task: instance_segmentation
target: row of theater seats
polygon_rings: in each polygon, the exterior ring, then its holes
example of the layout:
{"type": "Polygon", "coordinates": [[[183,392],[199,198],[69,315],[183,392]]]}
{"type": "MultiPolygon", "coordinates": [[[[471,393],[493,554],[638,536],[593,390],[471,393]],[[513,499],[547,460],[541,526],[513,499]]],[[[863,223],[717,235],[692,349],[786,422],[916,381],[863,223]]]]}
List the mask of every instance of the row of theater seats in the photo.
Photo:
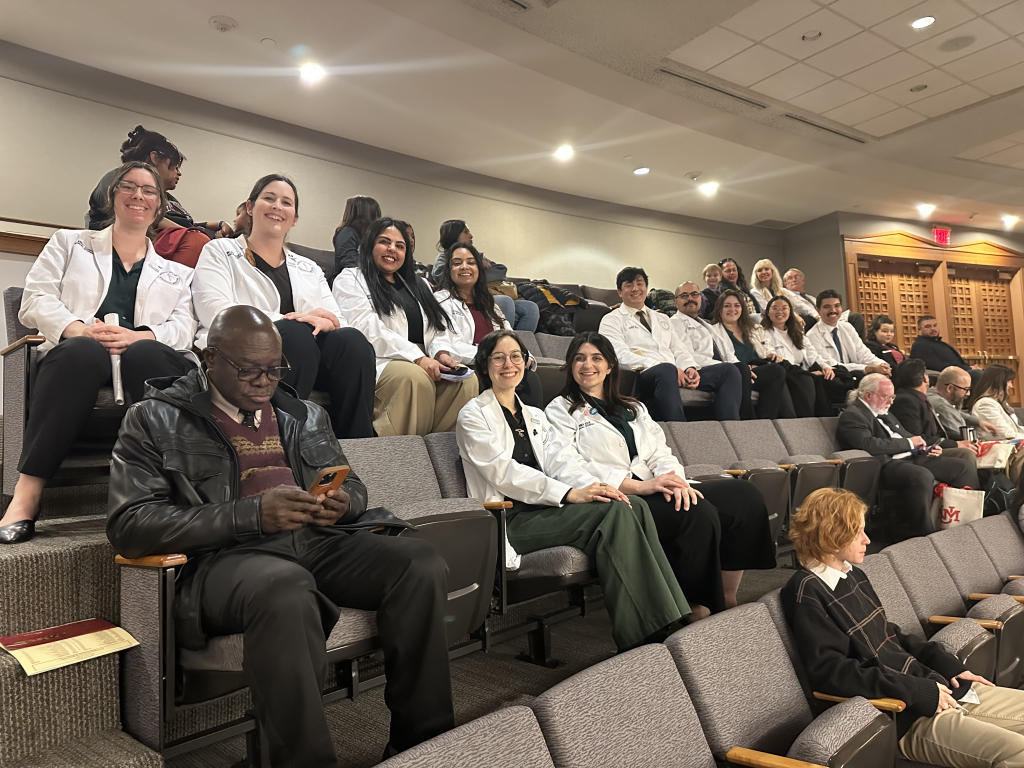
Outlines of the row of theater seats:
{"type": "MultiPolygon", "coordinates": [[[[449,638],[451,654],[460,655],[528,633],[531,662],[552,665],[551,625],[586,611],[598,594],[597,574],[585,553],[570,546],[561,546],[523,555],[520,569],[508,572],[504,564],[504,509],[487,510],[467,496],[465,479],[454,433],[437,433],[424,436],[401,436],[341,441],[347,459],[367,486],[370,506],[383,506],[418,526],[405,534],[428,539],[444,557],[449,567],[449,638]],[[532,601],[555,594],[564,598],[555,610],[541,614],[532,601]]],[[[184,748],[167,735],[178,732],[173,722],[195,706],[245,687],[241,667],[243,636],[213,637],[201,651],[177,647],[173,631],[173,587],[175,571],[185,558],[163,557],[146,566],[123,567],[121,574],[121,623],[142,645],[125,653],[122,669],[125,729],[155,751],[184,748]],[[160,675],[159,670],[177,670],[176,685],[160,675]]],[[[877,475],[877,461],[860,457],[827,460],[834,452],[834,419],[721,423],[706,422],[663,424],[670,447],[692,476],[754,482],[765,491],[774,532],[778,538],[791,510],[811,490],[856,479],[860,460],[877,475]]],[[[374,683],[360,669],[360,660],[379,648],[373,612],[345,609],[328,639],[328,659],[336,667],[324,701],[352,695],[374,683]]],[[[226,728],[223,709],[219,720],[209,712],[191,712],[191,720],[205,729],[226,728]]]]}
{"type": "MultiPolygon", "coordinates": [[[[726,764],[791,768],[818,766],[857,768],[913,764],[898,757],[896,727],[891,715],[905,708],[900,700],[849,698],[810,690],[775,591],[756,602],[735,608],[678,631],[662,645],[647,645],[598,664],[553,687],[526,706],[507,707],[470,722],[381,764],[390,768],[570,768],[604,768],[608,766],[675,766],[705,768],[726,764]]],[[[905,631],[923,637],[947,618],[927,615],[933,609],[973,616],[953,621],[931,637],[959,655],[971,670],[1011,686],[1020,682],[1021,636],[1010,637],[1010,627],[1024,620],[1018,601],[1008,594],[984,598],[968,611],[974,588],[1001,589],[1019,594],[1013,575],[1024,571],[1024,541],[1013,517],[1002,515],[892,547],[866,561],[865,568],[890,618],[905,631]],[[1005,668],[1002,646],[1013,642],[1017,667],[1005,668]],[[941,584],[932,598],[927,595],[932,584],[941,584]],[[982,626],[995,627],[995,636],[982,626]]]]}

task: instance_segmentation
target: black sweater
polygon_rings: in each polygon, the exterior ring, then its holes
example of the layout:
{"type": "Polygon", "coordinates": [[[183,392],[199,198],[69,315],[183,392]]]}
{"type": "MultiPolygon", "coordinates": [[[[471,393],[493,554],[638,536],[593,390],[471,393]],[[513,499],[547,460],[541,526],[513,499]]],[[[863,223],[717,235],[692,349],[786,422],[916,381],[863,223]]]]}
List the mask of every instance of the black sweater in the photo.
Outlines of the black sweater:
{"type": "MultiPolygon", "coordinates": [[[[831,590],[824,581],[804,568],[798,569],[781,592],[783,608],[813,690],[844,697],[897,698],[908,705],[896,718],[900,738],[918,718],[935,715],[939,699],[938,682],[949,687],[949,680],[965,671],[965,667],[939,644],[903,634],[897,626],[888,621],[880,602],[864,572],[855,567],[831,590]]],[[[959,699],[971,686],[962,682],[953,692],[959,699]]]]}

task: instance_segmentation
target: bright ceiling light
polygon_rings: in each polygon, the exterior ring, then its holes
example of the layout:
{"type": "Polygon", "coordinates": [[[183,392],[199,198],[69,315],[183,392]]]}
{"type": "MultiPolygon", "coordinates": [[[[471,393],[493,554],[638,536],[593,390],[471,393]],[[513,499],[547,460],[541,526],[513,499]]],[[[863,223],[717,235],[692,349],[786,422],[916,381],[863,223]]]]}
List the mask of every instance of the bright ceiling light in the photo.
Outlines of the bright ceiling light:
{"type": "Polygon", "coordinates": [[[911,26],[915,29],[922,29],[932,25],[935,21],[935,17],[931,16],[924,16],[912,22],[911,26]]]}
{"type": "Polygon", "coordinates": [[[1018,216],[1008,215],[1004,215],[1002,218],[1004,225],[1008,228],[1012,228],[1019,220],[1018,216]]]}
{"type": "Polygon", "coordinates": [[[634,175],[647,175],[650,171],[650,167],[638,167],[633,171],[634,175]]]}
{"type": "Polygon", "coordinates": [[[316,83],[323,79],[326,75],[326,70],[320,65],[313,63],[306,63],[300,67],[300,78],[307,83],[316,83]]]}
{"type": "Polygon", "coordinates": [[[706,182],[698,186],[699,191],[706,196],[713,196],[717,191],[719,187],[719,182],[706,182]]]}
{"type": "Polygon", "coordinates": [[[934,210],[935,210],[936,206],[932,204],[920,204],[916,207],[921,216],[926,217],[930,216],[934,210]]]}
{"type": "Polygon", "coordinates": [[[555,158],[562,161],[568,160],[573,157],[574,153],[573,147],[567,144],[558,147],[558,149],[553,153],[555,158]]]}

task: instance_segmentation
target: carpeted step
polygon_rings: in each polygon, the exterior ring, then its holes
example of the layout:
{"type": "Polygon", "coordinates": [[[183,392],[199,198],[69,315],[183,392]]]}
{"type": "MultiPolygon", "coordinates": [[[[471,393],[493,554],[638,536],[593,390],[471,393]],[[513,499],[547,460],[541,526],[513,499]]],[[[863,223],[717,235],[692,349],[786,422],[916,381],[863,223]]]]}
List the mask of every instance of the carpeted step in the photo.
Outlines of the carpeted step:
{"type": "Polygon", "coordinates": [[[164,762],[157,754],[119,730],[110,730],[68,741],[54,749],[12,764],[3,764],[8,768],[163,768],[164,762]]]}
{"type": "MultiPolygon", "coordinates": [[[[26,761],[26,765],[51,765],[37,761],[50,750],[58,750],[69,741],[93,737],[105,731],[116,731],[120,729],[118,676],[119,656],[112,654],[29,677],[14,658],[5,652],[0,651],[0,709],[3,725],[0,729],[0,766],[8,766],[17,761],[26,761]]],[[[88,764],[73,763],[76,767],[88,764]]]]}
{"type": "MultiPolygon", "coordinates": [[[[107,510],[108,486],[105,482],[85,485],[77,485],[50,487],[44,489],[39,517],[40,520],[48,520],[89,515],[105,515],[107,510]]],[[[2,496],[2,509],[5,510],[10,503],[12,497],[2,496]]]]}
{"type": "Polygon", "coordinates": [[[113,559],[115,554],[105,536],[105,518],[100,515],[42,521],[37,524],[37,535],[27,543],[0,547],[0,637],[96,617],[119,623],[120,580],[113,559]]]}

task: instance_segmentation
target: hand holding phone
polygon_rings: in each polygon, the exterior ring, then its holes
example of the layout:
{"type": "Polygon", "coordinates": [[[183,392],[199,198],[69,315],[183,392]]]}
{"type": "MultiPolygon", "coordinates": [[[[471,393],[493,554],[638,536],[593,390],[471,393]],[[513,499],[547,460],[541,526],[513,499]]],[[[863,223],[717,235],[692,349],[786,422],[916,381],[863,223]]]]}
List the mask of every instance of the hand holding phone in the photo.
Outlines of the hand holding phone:
{"type": "Polygon", "coordinates": [[[350,467],[346,465],[339,465],[321,470],[309,489],[309,493],[315,496],[325,496],[327,492],[340,489],[350,471],[350,467]]]}

